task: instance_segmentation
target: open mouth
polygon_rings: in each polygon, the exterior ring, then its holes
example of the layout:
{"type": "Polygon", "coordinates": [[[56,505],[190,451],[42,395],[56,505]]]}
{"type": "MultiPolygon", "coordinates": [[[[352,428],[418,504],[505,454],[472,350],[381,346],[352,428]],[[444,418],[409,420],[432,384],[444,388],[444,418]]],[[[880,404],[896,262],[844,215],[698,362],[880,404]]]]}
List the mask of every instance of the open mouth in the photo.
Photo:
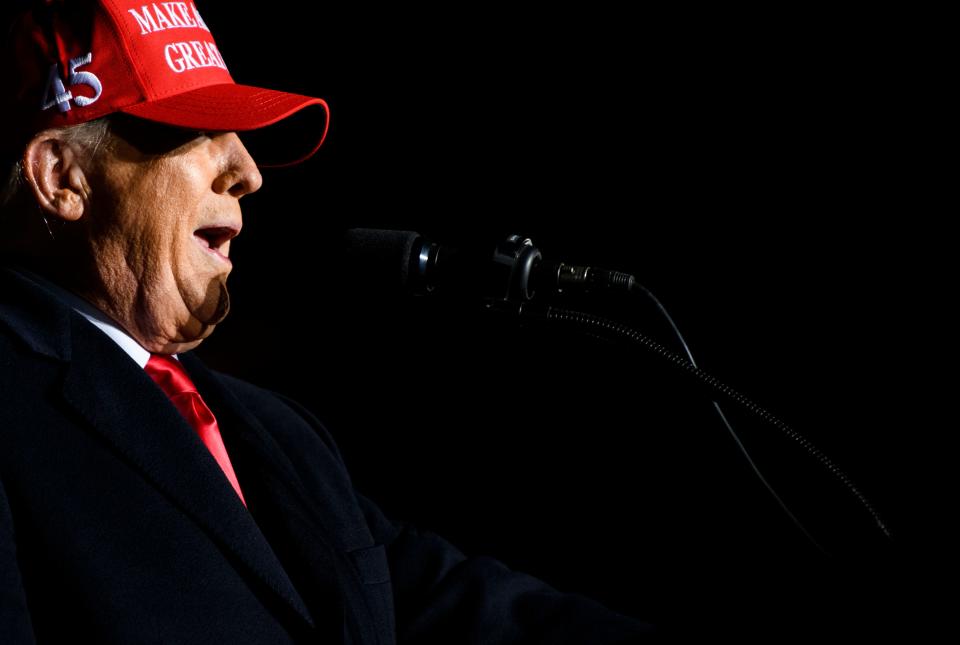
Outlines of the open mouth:
{"type": "Polygon", "coordinates": [[[228,250],[228,242],[239,233],[238,229],[226,226],[214,226],[212,227],[205,227],[198,229],[194,232],[194,236],[205,250],[221,260],[226,262],[231,263],[227,256],[228,250]]]}

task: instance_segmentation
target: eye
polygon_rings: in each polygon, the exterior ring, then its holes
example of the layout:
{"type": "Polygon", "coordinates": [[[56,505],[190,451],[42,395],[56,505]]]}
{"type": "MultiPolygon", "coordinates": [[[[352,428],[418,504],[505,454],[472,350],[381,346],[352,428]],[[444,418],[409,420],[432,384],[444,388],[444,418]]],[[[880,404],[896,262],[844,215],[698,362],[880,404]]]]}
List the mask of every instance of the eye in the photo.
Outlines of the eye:
{"type": "Polygon", "coordinates": [[[177,127],[132,117],[125,114],[111,121],[111,130],[143,153],[155,155],[165,154],[214,134],[212,131],[177,127]]]}
{"type": "Polygon", "coordinates": [[[173,147],[178,147],[212,136],[212,132],[203,130],[182,129],[178,128],[178,131],[170,133],[169,138],[170,145],[173,147]]]}

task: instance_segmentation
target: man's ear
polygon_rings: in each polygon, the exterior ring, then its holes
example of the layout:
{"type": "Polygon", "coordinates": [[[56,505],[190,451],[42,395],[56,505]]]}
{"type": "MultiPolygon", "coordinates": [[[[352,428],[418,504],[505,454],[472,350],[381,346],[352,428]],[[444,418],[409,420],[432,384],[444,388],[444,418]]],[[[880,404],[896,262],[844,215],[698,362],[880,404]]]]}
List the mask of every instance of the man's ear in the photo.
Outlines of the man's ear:
{"type": "Polygon", "coordinates": [[[45,213],[67,221],[77,221],[82,217],[89,204],[89,187],[85,173],[81,165],[81,154],[78,148],[58,137],[56,131],[44,131],[35,136],[26,146],[23,158],[23,173],[31,188],[39,207],[45,213]]]}

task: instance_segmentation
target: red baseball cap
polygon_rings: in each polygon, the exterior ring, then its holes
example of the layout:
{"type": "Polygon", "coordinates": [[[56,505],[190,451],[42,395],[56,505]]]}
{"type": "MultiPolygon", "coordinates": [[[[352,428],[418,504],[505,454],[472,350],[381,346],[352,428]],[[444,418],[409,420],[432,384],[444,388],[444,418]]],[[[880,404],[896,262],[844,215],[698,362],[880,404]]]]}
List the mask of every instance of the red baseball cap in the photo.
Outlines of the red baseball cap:
{"type": "Polygon", "coordinates": [[[46,128],[78,124],[118,112],[165,124],[189,129],[223,131],[249,131],[272,126],[257,140],[269,144],[268,159],[256,159],[260,166],[287,166],[304,161],[315,153],[326,136],[329,120],[329,107],[323,99],[234,83],[209,28],[193,2],[144,2],[140,0],[33,0],[16,16],[5,44],[4,83],[7,89],[0,100],[0,117],[15,133],[4,138],[11,159],[19,156],[32,135],[46,128]]]}

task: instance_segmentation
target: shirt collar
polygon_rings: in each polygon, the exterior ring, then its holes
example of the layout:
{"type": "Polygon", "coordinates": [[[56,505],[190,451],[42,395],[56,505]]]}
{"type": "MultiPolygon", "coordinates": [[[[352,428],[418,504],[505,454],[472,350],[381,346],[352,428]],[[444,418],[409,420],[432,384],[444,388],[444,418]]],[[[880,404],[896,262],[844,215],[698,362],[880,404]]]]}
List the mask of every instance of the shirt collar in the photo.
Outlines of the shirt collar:
{"type": "MultiPolygon", "coordinates": [[[[141,368],[145,367],[151,355],[149,351],[144,348],[135,340],[112,319],[90,303],[78,295],[35,273],[22,267],[16,267],[16,271],[20,272],[30,279],[41,284],[67,305],[71,307],[108,336],[136,362],[141,368]]],[[[179,358],[174,354],[174,358],[179,358]]]]}

